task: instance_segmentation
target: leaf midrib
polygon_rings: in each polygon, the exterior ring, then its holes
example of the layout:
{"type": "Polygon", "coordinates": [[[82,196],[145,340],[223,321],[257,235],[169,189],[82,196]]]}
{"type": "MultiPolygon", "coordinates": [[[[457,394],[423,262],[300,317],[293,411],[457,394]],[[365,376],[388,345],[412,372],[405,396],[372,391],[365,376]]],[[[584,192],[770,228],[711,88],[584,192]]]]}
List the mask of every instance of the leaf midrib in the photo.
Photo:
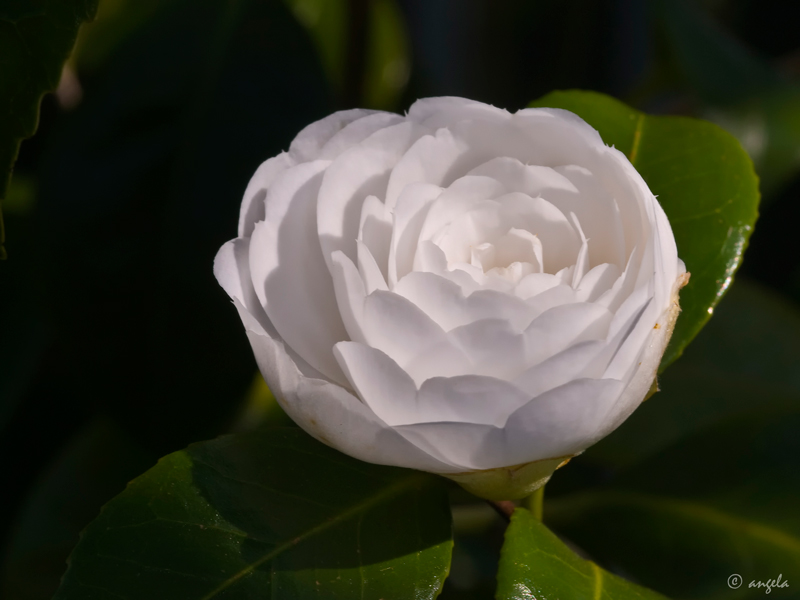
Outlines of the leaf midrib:
{"type": "Polygon", "coordinates": [[[213,590],[199,600],[210,600],[246,575],[307,539],[324,531],[336,525],[340,524],[365,512],[383,501],[400,494],[413,487],[417,483],[423,480],[424,475],[415,473],[385,488],[368,499],[364,500],[335,516],[309,529],[278,546],[224,581],[213,590]]]}
{"type": "Polygon", "coordinates": [[[714,525],[721,529],[734,529],[751,538],[764,541],[774,546],[800,555],[800,538],[768,525],[726,512],[697,501],[678,498],[668,498],[650,494],[631,492],[614,492],[602,491],[585,493],[556,501],[552,507],[548,507],[546,512],[558,518],[558,513],[577,513],[588,512],[601,506],[618,507],[622,506],[642,508],[656,512],[676,514],[714,525]]]}

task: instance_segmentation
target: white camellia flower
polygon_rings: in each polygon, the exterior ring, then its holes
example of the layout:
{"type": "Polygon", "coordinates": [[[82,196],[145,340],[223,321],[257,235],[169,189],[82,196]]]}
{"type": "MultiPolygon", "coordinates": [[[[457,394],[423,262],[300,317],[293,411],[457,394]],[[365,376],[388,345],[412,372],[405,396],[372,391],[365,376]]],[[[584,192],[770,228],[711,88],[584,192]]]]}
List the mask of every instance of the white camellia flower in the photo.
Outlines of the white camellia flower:
{"type": "Polygon", "coordinates": [[[241,208],[238,236],[220,248],[213,272],[238,309],[263,376],[286,412],[313,437],[358,459],[443,474],[485,498],[518,499],[545,483],[556,467],[614,430],[647,397],[678,313],[677,291],[688,279],[665,214],[639,174],[622,153],[605,145],[597,132],[576,115],[560,109],[525,109],[514,113],[462,98],[442,97],[416,101],[406,116],[363,110],[340,111],[303,129],[285,152],[262,163],[247,187],[241,208]]]}

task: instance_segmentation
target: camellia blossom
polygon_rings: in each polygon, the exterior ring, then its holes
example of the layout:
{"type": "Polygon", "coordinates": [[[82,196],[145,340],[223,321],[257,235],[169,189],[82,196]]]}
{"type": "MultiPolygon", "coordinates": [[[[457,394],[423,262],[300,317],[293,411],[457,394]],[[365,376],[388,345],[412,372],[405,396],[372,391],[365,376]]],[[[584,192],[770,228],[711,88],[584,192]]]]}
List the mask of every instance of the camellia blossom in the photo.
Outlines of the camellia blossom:
{"type": "Polygon", "coordinates": [[[605,145],[597,132],[573,113],[558,109],[526,109],[513,113],[467,99],[445,97],[418,100],[405,115],[363,110],[340,111],[304,128],[287,151],[262,163],[250,181],[241,206],[238,237],[222,246],[213,271],[239,312],[263,376],[286,412],[313,437],[358,459],[443,474],[485,498],[519,498],[545,483],[556,467],[614,430],[647,397],[678,313],[677,292],[688,278],[666,215],[640,175],[621,152],[605,145]]]}

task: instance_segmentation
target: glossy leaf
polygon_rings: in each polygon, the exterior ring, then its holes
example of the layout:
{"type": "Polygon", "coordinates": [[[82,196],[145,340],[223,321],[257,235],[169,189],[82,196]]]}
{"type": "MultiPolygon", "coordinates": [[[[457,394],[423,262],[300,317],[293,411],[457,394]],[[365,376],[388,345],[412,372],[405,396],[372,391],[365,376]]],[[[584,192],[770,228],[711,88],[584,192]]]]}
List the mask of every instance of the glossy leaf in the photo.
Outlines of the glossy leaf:
{"type": "Polygon", "coordinates": [[[357,462],[319,443],[297,428],[280,428],[219,438],[167,456],[112,501],[84,533],[72,556],[57,599],[243,598],[435,598],[449,570],[452,541],[446,483],[433,475],[357,462]]]}
{"type": "Polygon", "coordinates": [[[685,598],[763,598],[765,589],[749,585],[754,582],[782,579],[791,581],[792,588],[779,590],[781,598],[798,598],[797,576],[800,565],[800,511],[796,508],[800,492],[800,435],[800,400],[794,408],[765,414],[757,412],[733,418],[698,432],[622,474],[606,486],[555,499],[544,509],[549,523],[602,564],[612,565],[642,583],[670,596],[685,598]]]}
{"type": "MultiPolygon", "coordinates": [[[[15,160],[22,140],[33,135],[37,126],[40,100],[46,92],[55,90],[60,78],[63,65],[74,44],[80,23],[93,17],[99,0],[43,0],[38,2],[5,2],[0,10],[0,78],[0,201],[5,198],[15,160]]],[[[2,216],[0,213],[0,257],[5,257],[2,216]]]]}
{"type": "Polygon", "coordinates": [[[663,596],[634,584],[602,569],[592,562],[579,557],[526,509],[518,508],[513,514],[505,536],[498,574],[497,600],[533,600],[537,598],[557,598],[561,600],[582,600],[592,598],[596,600],[663,600],[663,596]]]}
{"type": "Polygon", "coordinates": [[[692,275],[689,284],[680,292],[682,312],[661,364],[662,369],[675,360],[708,320],[715,307],[728,288],[740,263],[756,218],[759,198],[758,183],[750,158],[735,138],[714,124],[691,118],[647,115],[599,92],[573,91],[553,91],[530,105],[562,108],[575,112],[599,131],[605,142],[625,153],[646,181],[666,212],[674,232],[679,255],[692,275]]]}

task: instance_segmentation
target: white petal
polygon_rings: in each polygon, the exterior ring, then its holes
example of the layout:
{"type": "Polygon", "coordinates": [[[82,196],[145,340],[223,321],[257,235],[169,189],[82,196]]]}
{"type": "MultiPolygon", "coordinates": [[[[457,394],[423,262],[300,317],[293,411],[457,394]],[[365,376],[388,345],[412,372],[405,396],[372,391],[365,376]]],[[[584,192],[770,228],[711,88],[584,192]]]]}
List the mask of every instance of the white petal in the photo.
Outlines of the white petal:
{"type": "Polygon", "coordinates": [[[623,386],[619,381],[582,379],[551,390],[532,400],[510,415],[504,427],[456,422],[421,423],[395,427],[397,431],[416,446],[440,460],[460,467],[464,470],[485,469],[516,465],[542,459],[573,456],[603,437],[597,427],[598,420],[602,420],[618,400],[623,386]]]}
{"type": "Polygon", "coordinates": [[[347,124],[325,143],[319,153],[319,158],[333,160],[342,153],[381,129],[400,123],[404,120],[400,115],[386,112],[374,112],[353,121],[347,124]]]}
{"type": "Polygon", "coordinates": [[[251,311],[254,307],[263,312],[260,302],[255,294],[250,276],[249,261],[249,251],[250,239],[236,238],[225,243],[216,254],[214,261],[213,272],[218,282],[231,299],[237,299],[251,311]]]}
{"type": "Polygon", "coordinates": [[[392,174],[387,192],[387,205],[391,207],[401,189],[412,182],[423,181],[441,186],[448,186],[457,178],[486,162],[500,156],[514,157],[522,162],[548,166],[564,164],[563,158],[554,162],[550,152],[550,141],[515,125],[515,116],[501,122],[478,120],[459,121],[447,129],[439,129],[434,136],[426,136],[409,149],[392,174]]]}
{"type": "Polygon", "coordinates": [[[417,245],[421,231],[433,201],[441,194],[443,188],[425,183],[415,183],[406,187],[401,193],[394,210],[394,223],[389,257],[388,272],[389,283],[393,287],[399,280],[413,269],[417,245]]]}
{"type": "Polygon", "coordinates": [[[573,289],[577,289],[582,279],[588,270],[589,260],[589,254],[588,241],[581,227],[578,219],[574,212],[570,212],[570,217],[581,239],[581,247],[575,263],[575,269],[573,274],[572,285],[573,289]]]}
{"type": "Polygon", "coordinates": [[[627,379],[628,383],[624,391],[606,416],[600,432],[603,437],[617,427],[636,409],[646,396],[656,376],[661,359],[671,334],[670,321],[676,317],[677,305],[672,305],[657,318],[658,328],[651,328],[637,363],[634,363],[634,371],[627,379]]]}
{"type": "Polygon", "coordinates": [[[470,364],[462,352],[455,347],[441,328],[410,301],[394,293],[377,291],[367,297],[364,304],[362,327],[367,344],[384,352],[397,362],[414,380],[419,385],[426,379],[435,376],[452,376],[470,373],[470,364]]]}
{"type": "Polygon", "coordinates": [[[590,164],[602,152],[607,148],[598,133],[577,115],[565,110],[550,108],[527,108],[519,111],[512,116],[513,126],[523,132],[534,144],[527,159],[510,153],[496,153],[495,156],[515,156],[526,163],[553,167],[568,164],[590,164]]]}
{"type": "Polygon", "coordinates": [[[414,183],[422,182],[442,186],[450,183],[448,176],[463,155],[471,150],[465,141],[457,138],[447,129],[440,129],[434,134],[421,136],[404,154],[397,163],[391,174],[386,191],[386,204],[391,210],[395,205],[400,194],[405,187],[414,183]]]}
{"type": "Polygon", "coordinates": [[[255,223],[264,219],[265,215],[265,201],[268,189],[279,175],[295,165],[296,161],[287,153],[282,153],[261,164],[252,177],[246,189],[240,211],[238,231],[239,237],[249,237],[252,233],[255,223]]]}
{"type": "MultiPolygon", "coordinates": [[[[514,293],[516,296],[529,302],[533,302],[534,297],[541,302],[540,296],[546,292],[554,288],[559,287],[569,288],[570,292],[569,298],[574,298],[574,292],[570,286],[565,286],[560,278],[555,275],[547,273],[533,273],[522,278],[515,288],[514,293]]],[[[567,303],[566,288],[557,292],[562,294],[559,298],[564,298],[564,301],[557,301],[558,304],[567,303]]]]}
{"type": "Polygon", "coordinates": [[[384,279],[386,280],[392,232],[392,217],[382,202],[376,196],[368,196],[362,206],[359,230],[358,241],[363,243],[369,250],[384,279]]]}
{"type": "Polygon", "coordinates": [[[494,121],[504,121],[509,119],[510,115],[507,111],[476,101],[458,97],[435,97],[417,100],[409,109],[408,118],[421,123],[433,129],[450,126],[461,120],[480,119],[494,121]]]}
{"type": "Polygon", "coordinates": [[[526,338],[520,331],[512,328],[508,322],[501,319],[484,319],[456,328],[448,333],[448,337],[453,340],[469,359],[473,366],[473,373],[506,380],[513,378],[527,365],[526,338]]]}
{"type": "Polygon", "coordinates": [[[360,397],[380,419],[392,426],[415,420],[417,388],[412,378],[400,368],[394,360],[380,350],[355,342],[341,342],[334,348],[334,353],[347,378],[360,397]]]}
{"type": "Polygon", "coordinates": [[[615,282],[620,278],[621,274],[620,268],[615,264],[605,263],[594,267],[582,278],[576,292],[577,300],[583,302],[593,302],[598,299],[600,295],[611,289],[615,282]]]}
{"type": "Polygon", "coordinates": [[[426,131],[413,122],[405,122],[378,131],[343,153],[331,164],[326,173],[318,196],[317,225],[323,254],[330,265],[332,252],[342,251],[351,259],[356,259],[356,246],[355,241],[358,236],[359,217],[364,200],[369,196],[384,197],[390,172],[407,148],[426,131]]]}
{"type": "Polygon", "coordinates": [[[332,257],[332,263],[331,274],[334,286],[336,300],[342,320],[350,340],[358,342],[366,342],[366,335],[363,329],[363,318],[364,305],[367,293],[364,280],[351,259],[342,252],[337,250],[332,257]]]}
{"type": "Polygon", "coordinates": [[[531,398],[510,383],[491,378],[471,375],[446,378],[434,377],[424,382],[418,392],[412,379],[386,354],[376,349],[352,342],[340,342],[335,350],[341,366],[360,396],[373,411],[386,423],[394,426],[420,422],[451,421],[502,424],[511,413],[531,398]]]}
{"type": "Polygon", "coordinates": [[[392,358],[420,385],[425,379],[435,376],[450,376],[470,373],[470,363],[460,350],[453,345],[441,328],[410,301],[394,293],[378,290],[367,296],[363,282],[355,266],[342,252],[336,252],[333,257],[334,263],[333,275],[337,298],[343,319],[352,340],[380,350],[392,358]]]}
{"type": "Polygon", "coordinates": [[[492,178],[480,176],[466,176],[458,179],[442,192],[431,206],[419,235],[420,243],[431,239],[447,225],[458,219],[475,207],[502,194],[506,191],[504,186],[492,178]]]}
{"type": "Polygon", "coordinates": [[[575,263],[581,246],[581,237],[564,213],[545,199],[517,192],[513,192],[495,199],[501,206],[501,213],[505,224],[526,229],[540,238],[543,248],[543,259],[545,272],[552,273],[575,263]]]}
{"type": "Polygon", "coordinates": [[[491,159],[477,166],[468,173],[468,175],[489,177],[499,182],[510,192],[520,192],[532,197],[541,196],[545,190],[558,190],[574,194],[578,192],[574,184],[566,177],[553,168],[534,164],[526,164],[516,158],[505,156],[498,156],[491,159]]]}
{"type": "Polygon", "coordinates": [[[394,288],[394,292],[407,298],[421,309],[446,331],[481,319],[498,318],[508,321],[514,329],[523,330],[540,312],[521,299],[511,295],[491,290],[478,290],[467,296],[463,292],[460,286],[449,279],[433,273],[417,271],[407,274],[394,288]]]}
{"type": "Polygon", "coordinates": [[[284,173],[270,189],[266,220],[257,224],[250,242],[249,262],[255,291],[271,322],[287,344],[314,367],[338,383],[345,380],[332,354],[333,344],[347,337],[336,302],[332,282],[319,248],[314,220],[316,198],[325,165],[324,160],[297,166],[284,173]]]}
{"type": "Polygon", "coordinates": [[[297,162],[304,162],[318,159],[324,145],[340,131],[351,123],[375,113],[376,111],[361,109],[352,109],[334,113],[305,127],[292,141],[289,152],[297,162]]]}
{"type": "Polygon", "coordinates": [[[376,290],[388,291],[388,287],[383,274],[368,247],[363,243],[358,241],[357,251],[358,269],[365,286],[365,292],[367,295],[376,290]]]}
{"type": "Polygon", "coordinates": [[[528,401],[531,397],[512,384],[495,378],[471,375],[445,378],[437,376],[424,382],[417,395],[415,410],[404,424],[447,421],[453,422],[485,424],[499,426],[504,424],[509,414],[528,401]]]}
{"type": "Polygon", "coordinates": [[[609,379],[577,379],[542,394],[512,414],[506,423],[505,430],[508,447],[506,457],[510,465],[528,461],[573,455],[595,443],[608,432],[602,429],[605,419],[623,392],[624,383],[609,379]]]}
{"type": "MultiPolygon", "coordinates": [[[[457,472],[460,468],[434,458],[409,442],[391,427],[379,419],[370,409],[349,392],[341,387],[323,380],[304,376],[287,352],[281,340],[270,336],[260,329],[256,327],[248,328],[247,334],[261,372],[282,407],[293,420],[316,439],[349,455],[364,461],[440,473],[457,472]]],[[[240,313],[245,309],[239,304],[240,313]]]]}
{"type": "Polygon", "coordinates": [[[576,303],[554,307],[544,312],[531,323],[524,333],[526,341],[526,351],[525,364],[533,366],[575,344],[586,341],[605,339],[613,316],[606,308],[590,303],[576,303]]]}
{"type": "Polygon", "coordinates": [[[526,392],[530,397],[534,397],[576,379],[587,378],[598,378],[602,376],[605,365],[597,360],[607,346],[606,341],[587,341],[574,345],[559,353],[528,369],[513,379],[515,385],[526,392]]]}
{"type": "Polygon", "coordinates": [[[635,370],[652,330],[656,323],[659,316],[658,307],[649,296],[646,306],[633,314],[631,319],[632,323],[628,328],[629,332],[614,356],[606,371],[605,376],[619,378],[625,380],[629,379],[635,370]]]}
{"type": "Polygon", "coordinates": [[[434,273],[454,282],[461,287],[463,293],[467,295],[481,289],[481,285],[465,271],[457,269],[451,271],[448,269],[447,260],[441,249],[433,243],[429,241],[424,241],[419,244],[415,257],[415,266],[414,270],[420,272],[429,272],[434,273]]]}
{"type": "Polygon", "coordinates": [[[548,199],[566,213],[573,212],[577,214],[586,237],[592,240],[589,256],[591,264],[613,263],[622,268],[628,255],[641,237],[641,232],[631,226],[625,230],[618,202],[603,186],[601,181],[591,172],[585,168],[573,165],[555,167],[556,172],[566,177],[576,190],[572,192],[561,189],[543,192],[548,199]]]}

